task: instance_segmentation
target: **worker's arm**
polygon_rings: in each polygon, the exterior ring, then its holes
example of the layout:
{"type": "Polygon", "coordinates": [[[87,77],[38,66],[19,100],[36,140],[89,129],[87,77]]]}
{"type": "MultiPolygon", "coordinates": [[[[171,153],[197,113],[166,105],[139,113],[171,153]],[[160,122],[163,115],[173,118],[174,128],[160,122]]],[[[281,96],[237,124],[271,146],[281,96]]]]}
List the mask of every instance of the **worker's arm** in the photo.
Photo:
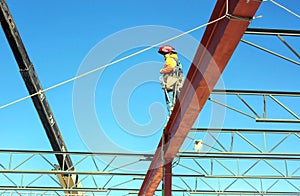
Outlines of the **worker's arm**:
{"type": "Polygon", "coordinates": [[[166,59],[165,63],[164,68],[160,70],[161,75],[162,74],[166,74],[169,73],[173,71],[177,63],[175,59],[169,57],[169,58],[166,59]]]}

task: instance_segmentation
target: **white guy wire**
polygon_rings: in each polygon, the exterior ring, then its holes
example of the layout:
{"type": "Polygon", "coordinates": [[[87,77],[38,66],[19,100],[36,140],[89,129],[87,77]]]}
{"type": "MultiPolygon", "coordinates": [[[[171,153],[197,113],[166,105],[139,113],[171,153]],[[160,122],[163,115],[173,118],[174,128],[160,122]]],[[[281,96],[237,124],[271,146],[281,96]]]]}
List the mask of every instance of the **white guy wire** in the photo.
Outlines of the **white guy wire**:
{"type": "Polygon", "coordinates": [[[6,104],[1,106],[0,105],[0,109],[3,109],[7,107],[12,105],[30,98],[37,95],[63,85],[71,82],[83,77],[91,74],[105,68],[125,60],[137,55],[145,52],[151,49],[164,44],[168,42],[172,41],[181,37],[188,34],[207,26],[217,22],[227,17],[228,13],[228,0],[226,0],[226,11],[224,15],[212,21],[189,30],[178,35],[170,38],[166,40],[160,42],[141,50],[124,57],[116,60],[112,62],[99,67],[90,71],[86,72],[82,74],[69,79],[57,84],[44,89],[45,90],[40,90],[40,91],[24,97],[6,104]]]}

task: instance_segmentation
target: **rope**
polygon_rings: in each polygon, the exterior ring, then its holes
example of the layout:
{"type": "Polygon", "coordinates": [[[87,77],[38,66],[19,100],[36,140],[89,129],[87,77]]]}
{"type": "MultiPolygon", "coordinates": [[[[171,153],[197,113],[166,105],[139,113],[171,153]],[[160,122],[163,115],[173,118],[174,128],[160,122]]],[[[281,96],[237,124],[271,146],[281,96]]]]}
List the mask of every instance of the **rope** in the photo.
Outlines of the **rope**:
{"type": "Polygon", "coordinates": [[[270,0],[272,3],[285,10],[291,14],[297,17],[298,18],[300,18],[300,15],[299,15],[292,11],[282,5],[278,3],[273,0],[270,0]]]}
{"type": "Polygon", "coordinates": [[[37,95],[42,94],[42,93],[58,87],[76,80],[80,78],[84,77],[98,71],[115,64],[135,56],[145,52],[149,50],[179,38],[183,36],[191,33],[202,28],[217,22],[225,18],[228,14],[228,0],[226,0],[226,13],[222,16],[214,20],[202,25],[196,27],[190,30],[184,32],[176,36],[170,38],[166,40],[160,42],[141,50],[124,57],[116,60],[112,62],[101,66],[97,68],[74,77],[54,85],[27,96],[11,102],[4,105],[0,106],[0,109],[3,109],[7,107],[12,105],[30,98],[37,95]]]}

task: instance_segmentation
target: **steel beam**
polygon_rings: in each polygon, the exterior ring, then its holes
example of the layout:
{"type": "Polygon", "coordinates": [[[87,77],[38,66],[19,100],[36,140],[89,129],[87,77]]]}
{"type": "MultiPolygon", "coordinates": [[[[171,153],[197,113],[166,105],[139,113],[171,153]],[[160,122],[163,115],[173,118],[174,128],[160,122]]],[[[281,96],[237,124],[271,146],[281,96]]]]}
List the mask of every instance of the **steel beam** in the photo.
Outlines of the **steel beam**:
{"type": "Polygon", "coordinates": [[[239,90],[221,89],[214,89],[211,93],[211,94],[215,94],[232,95],[265,95],[282,96],[299,97],[300,97],[300,92],[296,92],[282,91],[276,91],[258,90],[239,90]]]}
{"type": "MultiPolygon", "coordinates": [[[[78,156],[88,156],[90,157],[95,156],[93,157],[102,156],[110,156],[131,157],[141,157],[140,161],[147,161],[153,157],[154,156],[153,154],[133,153],[112,153],[90,152],[60,152],[44,151],[22,150],[0,150],[0,154],[6,154],[23,155],[27,154],[46,155],[53,154],[53,155],[57,154],[73,156],[77,155],[78,156]]],[[[273,134],[271,133],[286,134],[292,133],[295,134],[300,134],[300,130],[277,130],[249,129],[224,129],[202,128],[194,128],[190,130],[192,131],[190,132],[211,132],[230,133],[235,132],[256,133],[268,133],[273,134]]],[[[293,156],[296,154],[292,153],[283,153],[285,154],[277,153],[273,153],[269,155],[284,155],[293,156]]],[[[208,153],[213,153],[211,154],[218,153],[229,153],[234,154],[239,152],[205,152],[208,153]]],[[[255,153],[250,153],[251,156],[255,153]]],[[[185,152],[180,152],[183,153],[187,153],[185,152]]]]}
{"type": "MultiPolygon", "coordinates": [[[[226,17],[208,26],[205,31],[202,39],[191,65],[182,90],[169,121],[165,129],[170,134],[171,138],[164,149],[164,159],[172,159],[175,157],[197,117],[226,66],[241,38],[245,32],[250,22],[258,8],[261,2],[257,1],[233,0],[228,1],[224,0],[218,0],[213,11],[210,21],[213,21],[226,15],[226,17]],[[228,8],[226,4],[228,2],[228,8]]],[[[162,164],[160,147],[162,143],[162,139],[159,144],[156,152],[140,190],[139,196],[149,195],[153,195],[158,186],[161,181],[162,175],[162,164]]]]}
{"type": "MultiPolygon", "coordinates": [[[[38,175],[42,174],[46,176],[51,175],[55,175],[59,174],[64,175],[76,174],[80,175],[101,176],[114,176],[129,177],[133,177],[134,180],[139,180],[144,178],[145,174],[127,173],[123,173],[95,172],[78,172],[74,171],[70,172],[64,171],[65,172],[59,171],[51,171],[43,170],[45,171],[40,170],[40,171],[19,170],[0,170],[0,174],[13,174],[16,176],[19,174],[24,176],[26,175],[30,176],[40,174],[38,175]]],[[[270,175],[211,175],[189,174],[173,174],[172,176],[176,178],[221,178],[234,178],[255,179],[291,179],[300,180],[300,176],[294,175],[290,176],[270,175]]]]}
{"type": "Polygon", "coordinates": [[[245,32],[245,34],[262,35],[272,35],[291,36],[300,36],[300,30],[295,30],[279,29],[273,29],[257,28],[248,28],[245,32]]]}
{"type": "Polygon", "coordinates": [[[196,191],[190,192],[191,196],[193,193],[193,195],[197,194],[214,195],[248,195],[281,195],[288,196],[286,195],[295,196],[295,192],[283,192],[277,191],[279,192],[271,191],[266,192],[254,191],[221,191],[223,192],[216,191],[212,191],[198,190],[200,191],[196,191]]]}
{"type": "Polygon", "coordinates": [[[182,152],[178,155],[183,159],[235,159],[239,160],[237,159],[243,160],[241,159],[250,160],[291,160],[300,161],[300,154],[298,153],[259,153],[243,152],[245,153],[239,152],[241,153],[235,152],[204,152],[200,153],[194,152],[182,152]]]}
{"type": "MultiPolygon", "coordinates": [[[[296,153],[276,152],[278,153],[270,152],[213,152],[202,152],[186,151],[178,152],[178,156],[182,159],[182,158],[187,159],[197,158],[206,159],[256,159],[277,160],[300,160],[300,153],[296,153]]],[[[18,155],[22,156],[29,153],[33,155],[37,154],[42,155],[52,154],[55,155],[53,152],[47,151],[30,151],[26,152],[14,151],[9,152],[1,150],[0,152],[3,157],[5,152],[9,157],[9,154],[14,155],[18,155]]],[[[46,174],[87,174],[87,173],[71,170],[66,171],[62,170],[55,170],[51,171],[47,171],[46,174]]],[[[151,159],[155,155],[151,154],[127,154],[117,153],[113,156],[120,156],[120,157],[124,156],[128,157],[129,156],[133,157],[138,156],[144,156],[148,159],[142,161],[147,161],[151,159]]],[[[91,157],[95,155],[89,155],[85,152],[69,152],[71,153],[66,152],[66,154],[80,156],[84,156],[91,157]]],[[[108,175],[113,172],[101,171],[103,172],[94,172],[95,174],[100,175],[108,175]]],[[[97,156],[107,156],[107,154],[97,153],[97,156]]],[[[8,169],[4,169],[0,170],[0,174],[1,173],[8,169]]],[[[212,132],[215,131],[212,129],[206,129],[212,132]]],[[[225,130],[221,133],[226,133],[227,131],[225,130]]],[[[20,171],[21,170],[13,169],[16,171],[20,171]]],[[[256,129],[252,131],[256,133],[256,129]]],[[[25,160],[23,163],[27,162],[25,160]]],[[[39,171],[36,172],[39,173],[39,171]]],[[[126,175],[126,173],[123,174],[126,175]]],[[[197,130],[200,131],[202,130],[197,130]]],[[[241,132],[243,131],[238,131],[241,132]]],[[[7,163],[10,164],[12,163],[7,163]]],[[[44,173],[46,172],[41,172],[44,173]]],[[[141,174],[136,174],[139,175],[141,174]]]]}
{"type": "MultiPolygon", "coordinates": [[[[276,159],[280,160],[283,159],[295,159],[300,160],[300,153],[294,153],[278,152],[274,153],[266,152],[201,152],[187,151],[183,151],[178,153],[179,158],[222,158],[229,159],[233,158],[240,159],[276,159]]],[[[60,154],[79,156],[91,157],[98,156],[109,156],[132,157],[144,157],[147,159],[142,161],[147,161],[151,159],[155,155],[151,154],[141,154],[131,153],[133,154],[125,153],[99,153],[77,152],[66,152],[60,154]]],[[[26,154],[30,154],[35,155],[37,154],[42,155],[55,155],[55,152],[47,151],[23,151],[17,150],[0,150],[0,154],[4,157],[4,154],[11,155],[20,155],[21,157],[26,154]]],[[[291,131],[291,132],[280,130],[261,130],[261,132],[257,129],[237,129],[236,131],[240,132],[253,133],[277,133],[282,134],[295,133],[299,135],[300,131],[291,131]]],[[[81,173],[73,170],[64,171],[66,170],[53,170],[48,173],[63,173],[68,174],[81,173]]],[[[193,129],[192,132],[213,132],[217,131],[217,129],[193,129]]],[[[222,129],[220,133],[232,133],[233,129],[222,129]]],[[[107,174],[112,173],[103,171],[98,174],[107,174]]],[[[23,161],[24,164],[27,161],[23,161]]]]}
{"type": "MultiPolygon", "coordinates": [[[[32,100],[45,130],[52,147],[54,151],[60,151],[64,152],[68,150],[67,149],[57,124],[53,114],[47,100],[42,87],[35,70],[33,65],[28,55],[21,38],[15,23],[7,5],[5,0],[0,0],[0,19],[2,28],[11,48],[15,58],[20,70],[20,72],[30,95],[35,95],[32,96],[32,100]]],[[[61,169],[66,170],[70,170],[74,169],[72,162],[69,156],[56,155],[59,164],[61,169]]],[[[70,179],[64,179],[64,176],[58,176],[61,182],[65,184],[65,181],[74,182],[73,185],[77,181],[77,177],[78,176],[73,176],[76,180],[70,179]]]]}
{"type": "MultiPolygon", "coordinates": [[[[96,193],[105,193],[111,191],[126,191],[130,193],[128,194],[137,194],[138,189],[130,188],[109,188],[105,189],[91,188],[87,188],[81,189],[77,188],[71,189],[64,189],[57,187],[28,187],[6,186],[0,186],[0,189],[6,191],[16,191],[14,190],[23,191],[69,191],[73,190],[78,191],[82,191],[96,193]]],[[[262,191],[232,191],[204,190],[192,190],[194,191],[183,189],[176,189],[172,191],[174,192],[181,193],[185,193],[186,192],[192,195],[192,194],[213,195],[282,195],[286,196],[289,195],[294,196],[300,193],[297,192],[279,191],[268,191],[264,192],[262,191]]],[[[158,191],[162,191],[160,188],[158,191]]]]}
{"type": "Polygon", "coordinates": [[[239,128],[232,129],[224,128],[220,129],[214,128],[193,128],[192,127],[191,132],[212,132],[229,133],[239,132],[254,133],[277,133],[282,134],[295,133],[300,134],[300,130],[293,130],[273,129],[237,129],[239,128]]]}
{"type": "MultiPolygon", "coordinates": [[[[172,159],[166,159],[162,158],[164,159],[163,168],[162,184],[163,196],[171,196],[172,194],[172,159]]],[[[164,133],[163,143],[166,144],[170,141],[170,135],[168,133],[164,133]]],[[[162,154],[163,156],[165,155],[163,154],[162,154]]],[[[165,150],[164,151],[165,153],[165,150]]]]}
{"type": "MultiPolygon", "coordinates": [[[[7,39],[11,48],[20,70],[21,74],[26,85],[28,91],[30,95],[38,93],[37,95],[32,97],[32,100],[41,120],[48,137],[52,146],[53,150],[58,151],[65,151],[67,150],[64,142],[52,112],[45,95],[42,91],[42,87],[34,68],[33,64],[30,60],[26,50],[24,46],[19,33],[6,3],[5,0],[0,0],[0,16],[1,24],[7,39]]],[[[61,167],[65,164],[65,169],[68,169],[72,167],[72,162],[68,157],[64,159],[62,156],[58,155],[57,156],[58,161],[61,167]]]]}

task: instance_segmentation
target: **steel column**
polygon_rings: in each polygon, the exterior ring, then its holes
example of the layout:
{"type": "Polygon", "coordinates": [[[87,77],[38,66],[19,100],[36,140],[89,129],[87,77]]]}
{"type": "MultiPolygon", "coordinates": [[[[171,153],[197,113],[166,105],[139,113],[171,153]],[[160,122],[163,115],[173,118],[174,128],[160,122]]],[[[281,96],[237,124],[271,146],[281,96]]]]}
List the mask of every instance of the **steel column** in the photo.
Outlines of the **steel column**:
{"type": "MultiPolygon", "coordinates": [[[[172,159],[165,159],[163,155],[162,157],[164,159],[163,162],[163,188],[163,196],[172,196],[172,159]]],[[[164,133],[164,144],[167,144],[170,140],[170,135],[166,133],[164,133]]],[[[163,147],[164,151],[166,150],[163,147]]],[[[163,154],[164,156],[164,153],[163,154]]]]}

